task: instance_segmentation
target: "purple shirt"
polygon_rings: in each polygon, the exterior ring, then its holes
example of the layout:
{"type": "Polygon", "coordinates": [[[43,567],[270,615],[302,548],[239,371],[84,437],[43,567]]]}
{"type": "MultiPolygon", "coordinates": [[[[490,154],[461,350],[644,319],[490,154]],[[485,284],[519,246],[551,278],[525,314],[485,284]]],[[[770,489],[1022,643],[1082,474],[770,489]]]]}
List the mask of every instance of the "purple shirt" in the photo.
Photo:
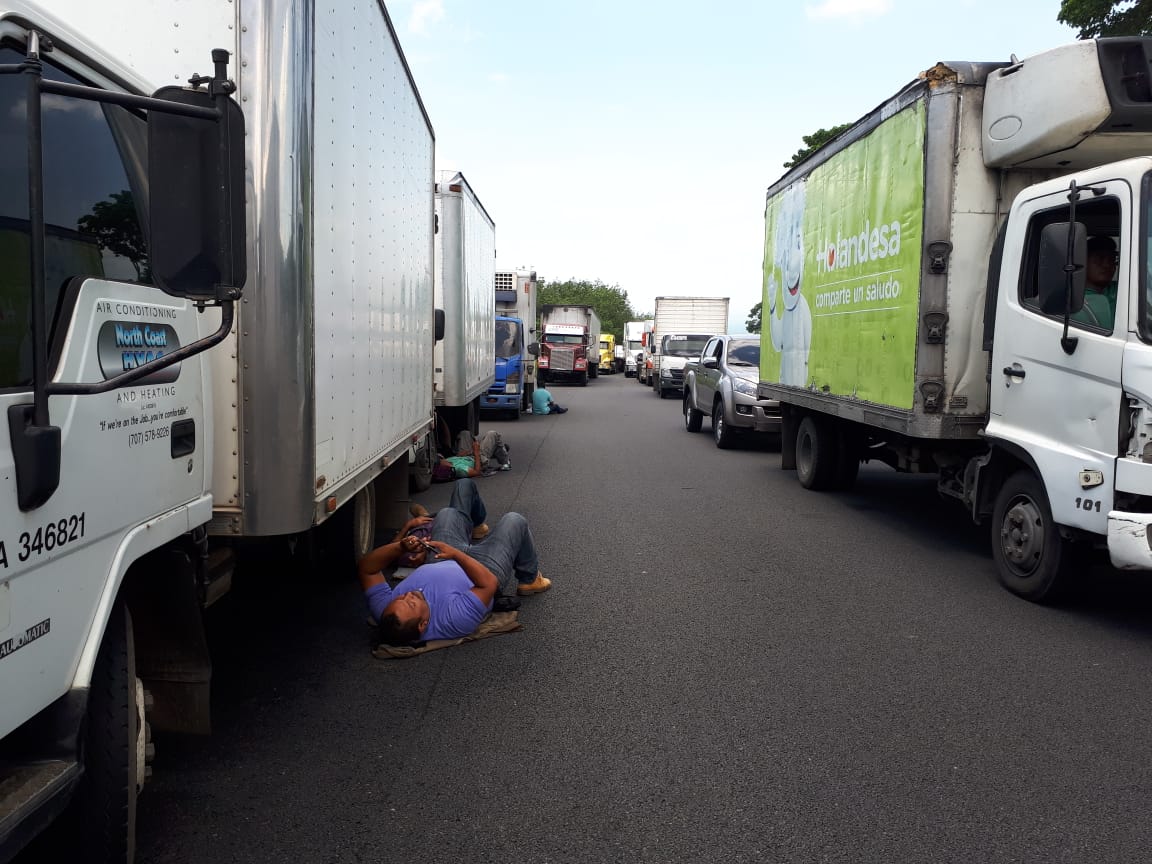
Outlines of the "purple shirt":
{"type": "Polygon", "coordinates": [[[415,590],[421,591],[429,606],[429,625],[422,636],[423,640],[454,639],[469,635],[475,631],[491,609],[491,603],[486,605],[472,592],[473,584],[459,565],[453,561],[440,561],[421,566],[394,589],[382,582],[364,592],[371,614],[378,622],[387,604],[397,597],[415,590]]]}

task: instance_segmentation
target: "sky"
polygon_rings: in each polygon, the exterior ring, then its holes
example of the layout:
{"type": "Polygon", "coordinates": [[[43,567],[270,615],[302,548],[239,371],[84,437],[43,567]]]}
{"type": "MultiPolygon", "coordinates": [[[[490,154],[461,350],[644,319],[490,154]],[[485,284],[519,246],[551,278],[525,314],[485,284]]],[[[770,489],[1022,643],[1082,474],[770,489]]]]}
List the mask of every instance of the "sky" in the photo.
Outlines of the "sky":
{"type": "Polygon", "coordinates": [[[597,280],[624,289],[637,313],[652,312],[657,295],[729,296],[731,333],[744,332],[748,312],[761,298],[765,191],[785,171],[783,165],[813,130],[859,119],[938,61],[1009,61],[1076,40],[1074,30],[1056,22],[1060,0],[957,0],[941,5],[903,0],[715,0],[711,3],[643,0],[583,0],[579,3],[518,0],[391,0],[387,5],[437,137],[436,170],[462,171],[495,223],[498,269],[531,267],[546,281],[597,280]]]}

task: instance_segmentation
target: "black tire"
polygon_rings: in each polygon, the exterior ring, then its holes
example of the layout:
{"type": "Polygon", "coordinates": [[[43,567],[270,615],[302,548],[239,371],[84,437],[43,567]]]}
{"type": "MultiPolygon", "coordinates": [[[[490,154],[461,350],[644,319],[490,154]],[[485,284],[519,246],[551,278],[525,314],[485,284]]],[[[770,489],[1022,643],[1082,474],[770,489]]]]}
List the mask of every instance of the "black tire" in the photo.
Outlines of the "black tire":
{"type": "Polygon", "coordinates": [[[587,371],[588,377],[593,378],[597,378],[599,374],[598,366],[590,366],[587,371]]]}
{"type": "Polygon", "coordinates": [[[997,494],[992,521],[992,547],[999,580],[1006,589],[1023,598],[1038,603],[1053,603],[1067,596],[1077,569],[1084,561],[1071,544],[1060,536],[1059,527],[1054,523],[1045,489],[1039,479],[1030,470],[1020,470],[1007,479],[997,494]]]}
{"type": "Polygon", "coordinates": [[[409,480],[409,487],[411,492],[423,492],[428,490],[432,483],[433,468],[437,459],[432,434],[428,433],[415,455],[415,463],[410,467],[409,480]]]}
{"type": "Polygon", "coordinates": [[[98,862],[132,862],[135,850],[136,807],[139,773],[137,737],[142,717],[142,706],[138,697],[134,644],[131,617],[122,603],[117,603],[110,618],[93,669],[82,747],[84,773],[67,813],[57,827],[64,846],[75,851],[74,860],[98,862]]]}
{"type": "Polygon", "coordinates": [[[509,419],[513,421],[518,421],[520,418],[520,411],[517,409],[512,409],[508,412],[509,414],[509,419]]]}
{"type": "Polygon", "coordinates": [[[719,449],[730,449],[734,447],[736,442],[736,432],[724,421],[724,404],[722,400],[717,400],[713,407],[712,420],[712,430],[715,443],[719,449]]]}
{"type": "Polygon", "coordinates": [[[833,486],[840,461],[836,437],[832,427],[827,421],[808,414],[801,421],[797,430],[796,449],[796,467],[798,479],[804,488],[820,491],[828,489],[833,486]]]}
{"type": "Polygon", "coordinates": [[[324,572],[333,574],[338,580],[355,577],[358,561],[375,546],[376,517],[374,484],[370,483],[362,489],[325,522],[314,530],[313,544],[320,556],[321,567],[324,572]]]}
{"type": "Polygon", "coordinates": [[[691,399],[687,392],[683,401],[683,411],[686,431],[692,433],[696,433],[700,432],[702,427],[703,413],[692,407],[691,399]]]}
{"type": "Polygon", "coordinates": [[[589,379],[589,375],[586,370],[582,375],[578,382],[579,386],[586,387],[589,379]]]}

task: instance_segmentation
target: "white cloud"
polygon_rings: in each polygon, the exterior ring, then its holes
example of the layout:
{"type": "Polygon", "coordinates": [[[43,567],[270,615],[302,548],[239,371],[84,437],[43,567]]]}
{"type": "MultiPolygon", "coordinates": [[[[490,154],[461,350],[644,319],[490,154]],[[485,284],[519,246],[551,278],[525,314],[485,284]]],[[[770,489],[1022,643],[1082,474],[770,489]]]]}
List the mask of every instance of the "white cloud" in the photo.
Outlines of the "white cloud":
{"type": "Polygon", "coordinates": [[[816,20],[858,19],[866,17],[877,17],[890,13],[893,8],[893,0],[825,0],[816,4],[805,3],[805,10],[808,17],[816,20]]]}
{"type": "Polygon", "coordinates": [[[492,82],[501,84],[506,82],[511,79],[507,73],[500,72],[489,73],[488,79],[492,82]]]}
{"type": "Polygon", "coordinates": [[[413,6],[409,18],[408,27],[410,32],[421,35],[427,35],[429,28],[443,20],[445,16],[442,0],[418,0],[413,6]]]}

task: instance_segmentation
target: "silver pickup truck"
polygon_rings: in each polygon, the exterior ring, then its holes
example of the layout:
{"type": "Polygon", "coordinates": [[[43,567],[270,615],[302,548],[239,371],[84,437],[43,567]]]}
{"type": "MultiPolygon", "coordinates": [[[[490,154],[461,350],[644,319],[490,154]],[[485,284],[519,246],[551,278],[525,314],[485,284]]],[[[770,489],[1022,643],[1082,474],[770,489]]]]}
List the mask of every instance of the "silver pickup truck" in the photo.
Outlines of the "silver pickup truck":
{"type": "Polygon", "coordinates": [[[756,399],[760,361],[760,340],[758,336],[737,336],[721,335],[710,338],[697,359],[685,365],[683,410],[685,426],[688,432],[700,432],[704,416],[711,417],[713,437],[718,448],[731,448],[738,436],[759,433],[779,436],[781,415],[778,401],[756,399]]]}

